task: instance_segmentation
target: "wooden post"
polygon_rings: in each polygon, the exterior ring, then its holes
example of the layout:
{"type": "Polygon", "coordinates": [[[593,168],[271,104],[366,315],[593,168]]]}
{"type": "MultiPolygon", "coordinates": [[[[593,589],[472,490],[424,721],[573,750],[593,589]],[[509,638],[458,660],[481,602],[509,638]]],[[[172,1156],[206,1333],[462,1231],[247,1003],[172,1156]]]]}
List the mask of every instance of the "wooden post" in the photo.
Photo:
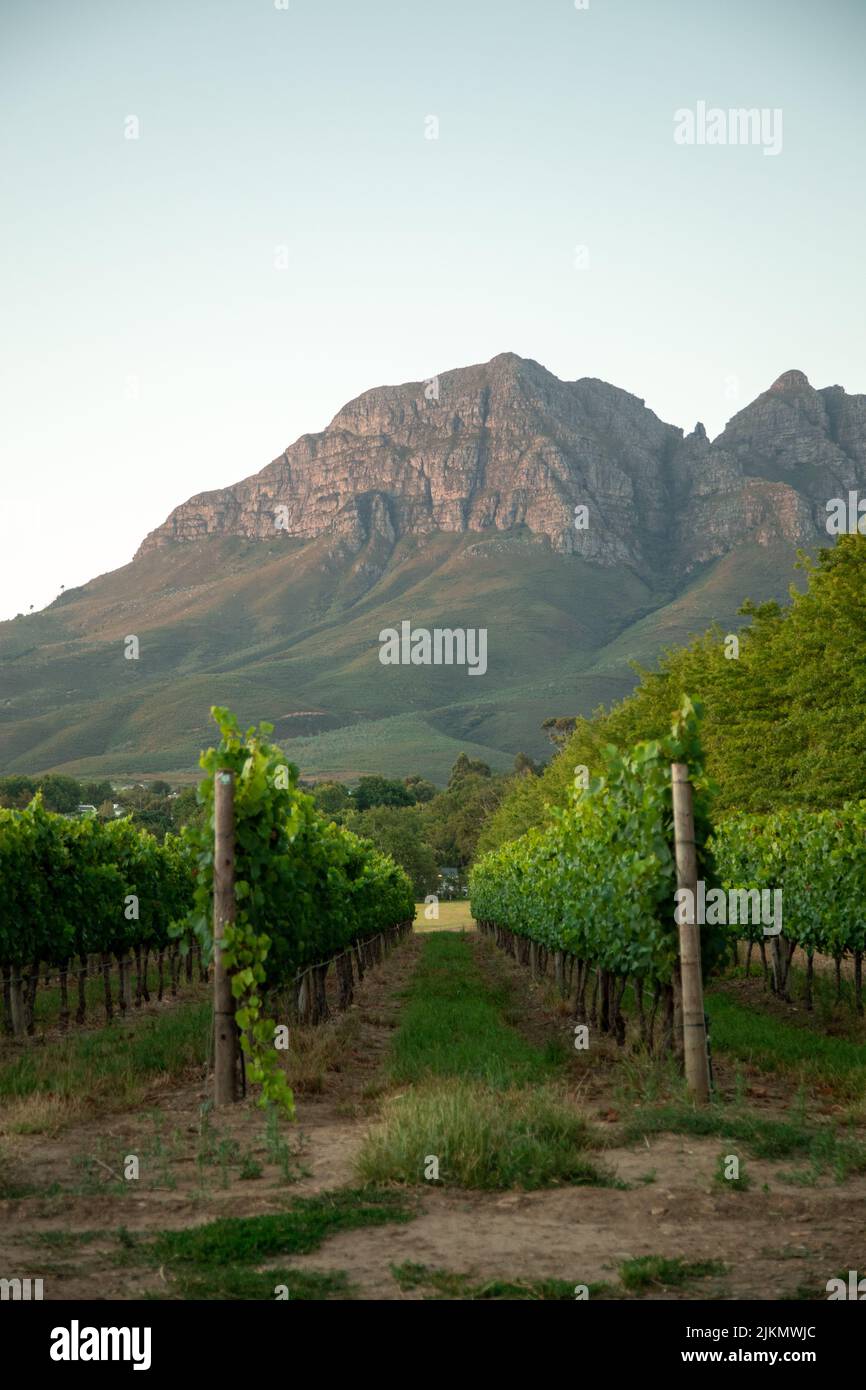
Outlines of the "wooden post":
{"type": "Polygon", "coordinates": [[[10,982],[10,1009],[11,1029],[14,1037],[23,1037],[26,1032],[26,1014],[24,992],[24,983],[21,971],[23,967],[19,964],[13,964],[11,968],[12,972],[10,982]]]}
{"type": "Polygon", "coordinates": [[[688,1088],[697,1103],[704,1104],[709,1100],[709,1083],[701,969],[699,925],[695,922],[697,898],[697,860],[694,833],[692,790],[687,765],[675,762],[671,767],[677,882],[678,888],[690,890],[693,909],[690,914],[692,921],[681,921],[679,926],[680,968],[684,1062],[688,1088]]]}
{"type": "Polygon", "coordinates": [[[214,783],[215,813],[213,936],[214,940],[214,1066],[214,1106],[219,1107],[236,1102],[237,1040],[235,1021],[235,1003],[231,988],[231,979],[223,964],[221,947],[225,925],[235,922],[235,894],[233,775],[231,771],[217,770],[214,783]]]}

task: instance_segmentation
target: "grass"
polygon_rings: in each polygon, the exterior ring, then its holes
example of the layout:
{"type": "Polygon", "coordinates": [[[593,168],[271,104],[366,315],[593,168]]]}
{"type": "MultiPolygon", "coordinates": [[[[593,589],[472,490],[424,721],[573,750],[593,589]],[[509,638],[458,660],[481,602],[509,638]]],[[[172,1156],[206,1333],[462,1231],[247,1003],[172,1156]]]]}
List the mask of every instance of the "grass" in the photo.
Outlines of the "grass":
{"type": "Polygon", "coordinates": [[[60,1195],[62,1190],[60,1184],[56,1182],[46,1186],[31,1183],[19,1175],[21,1169],[14,1166],[0,1156],[0,1200],[16,1200],[32,1196],[36,1196],[48,1198],[60,1195]]]}
{"type": "Polygon", "coordinates": [[[670,1259],[659,1256],[644,1256],[624,1261],[619,1267],[619,1277],[624,1288],[631,1292],[644,1292],[653,1288],[666,1288],[680,1286],[693,1280],[727,1273],[727,1267],[719,1261],[686,1262],[678,1258],[670,1259]]]}
{"type": "MultiPolygon", "coordinates": [[[[852,1035],[863,1027],[855,1017],[846,1024],[847,1037],[819,1032],[817,1014],[793,1013],[789,1019],[776,1001],[760,994],[756,1000],[734,992],[742,978],[741,968],[714,985],[707,993],[712,1052],[736,1065],[736,1091],[730,1104],[719,1100],[697,1112],[684,1097],[682,1082],[668,1059],[649,1058],[643,1054],[619,1059],[619,1095],[643,1102],[621,1130],[625,1143],[635,1142],[652,1133],[670,1132],[734,1140],[744,1145],[753,1156],[774,1161],[792,1158],[806,1165],[777,1175],[783,1182],[811,1187],[828,1173],[841,1182],[853,1174],[866,1173],[866,1146],[854,1130],[866,1117],[866,1047],[852,1035]],[[747,1074],[758,1070],[786,1077],[796,1095],[787,1115],[776,1119],[747,1109],[747,1074]],[[831,1122],[817,1123],[806,1118],[816,1091],[850,1104],[831,1122]]],[[[825,980],[821,984],[826,998],[832,982],[825,980]]],[[[725,1185],[747,1187],[747,1181],[725,1185]]],[[[816,1003],[820,990],[816,976],[816,1003]]]]}
{"type": "MultiPolygon", "coordinates": [[[[390,1265],[391,1272],[401,1289],[408,1291],[419,1289],[430,1290],[423,1295],[425,1299],[449,1299],[469,1301],[494,1300],[562,1301],[575,1301],[577,1294],[573,1283],[558,1279],[505,1281],[495,1280],[478,1283],[468,1274],[430,1268],[422,1264],[408,1262],[401,1265],[390,1265]]],[[[603,1297],[609,1290],[609,1285],[600,1283],[588,1286],[589,1297],[603,1297]]]]}
{"type": "Polygon", "coordinates": [[[751,1185],[751,1179],[746,1170],[744,1162],[737,1156],[722,1153],[718,1156],[714,1175],[714,1179],[721,1187],[737,1191],[746,1191],[751,1185]],[[731,1162],[732,1158],[736,1160],[736,1167],[732,1170],[731,1162]]]}
{"type": "Polygon", "coordinates": [[[736,1058],[764,1071],[789,1074],[808,1084],[829,1086],[839,1097],[856,1100],[866,1097],[866,1049],[862,1041],[828,1035],[808,1026],[787,1021],[776,1013],[765,1012],[741,1001],[718,987],[708,993],[711,1039],[713,1052],[736,1058]]]}
{"type": "Polygon", "coordinates": [[[517,1188],[532,1190],[560,1183],[613,1186],[615,1180],[586,1153],[593,1141],[586,1121],[552,1089],[514,1089],[504,1092],[461,1082],[429,1083],[386,1102],[382,1120],[370,1130],[363,1143],[356,1163],[359,1176],[366,1182],[424,1183],[429,1158],[438,1159],[438,1181],[443,1185],[486,1190],[517,1188]]]}
{"type": "Polygon", "coordinates": [[[202,1191],[208,1186],[208,1169],[218,1172],[221,1185],[224,1189],[229,1188],[234,1177],[247,1181],[255,1181],[263,1176],[263,1166],[257,1154],[262,1155],[279,1169],[281,1185],[292,1185],[306,1172],[298,1162],[300,1145],[294,1147],[285,1139],[281,1130],[281,1116],[273,1106],[267,1111],[265,1127],[262,1139],[255,1147],[246,1147],[235,1138],[224,1134],[214,1122],[214,1115],[211,1101],[202,1106],[195,1162],[202,1191]]]}
{"type": "Polygon", "coordinates": [[[663,1054],[651,1054],[644,1048],[638,1048],[632,1052],[622,1048],[617,1058],[616,1073],[612,1081],[615,1098],[622,1103],[632,1104],[637,1103],[651,1104],[666,1099],[687,1095],[684,1080],[675,1060],[671,1056],[663,1054]]]}
{"type": "MultiPolygon", "coordinates": [[[[346,1065],[346,1059],[356,1045],[361,1031],[361,1020],[357,1012],[351,1010],[332,1017],[327,1026],[293,1024],[290,1029],[288,1049],[280,1054],[287,1081],[296,1095],[320,1094],[324,1091],[326,1077],[330,1072],[339,1071],[346,1065]]],[[[275,992],[269,1002],[272,1016],[279,1019],[291,1016],[294,1005],[293,993],[289,990],[275,992]]]]}
{"type": "Polygon", "coordinates": [[[115,1108],[134,1108],[155,1080],[179,1080],[189,1069],[203,1066],[207,1056],[211,1014],[209,1002],[183,1003],[154,1017],[133,1018],[93,1031],[74,1033],[45,1048],[28,1047],[27,1051],[0,1059],[0,1099],[4,1104],[6,1129],[17,1132],[37,1132],[54,1127],[86,1104],[89,1109],[94,1101],[115,1108]]]}
{"type": "Polygon", "coordinates": [[[544,1082],[553,1076],[562,1062],[559,1048],[539,1049],[524,1039],[504,1021],[503,1013],[511,1001],[511,990],[504,984],[492,988],[483,981],[473,954],[471,940],[462,935],[444,933],[425,936],[423,953],[408,993],[399,1028],[392,1039],[389,1074],[394,1083],[413,1084],[435,1077],[482,1082],[497,1089],[544,1082]]]}
{"type": "Polygon", "coordinates": [[[251,1265],[277,1255],[309,1253],[334,1233],[361,1227],[412,1221],[416,1213],[402,1192],[364,1189],[340,1189],[294,1200],[288,1210],[282,1213],[244,1218],[223,1218],[192,1228],[163,1232],[147,1245],[133,1243],[140,1257],[159,1264],[192,1266],[211,1269],[227,1268],[234,1264],[251,1265]]]}
{"type": "Polygon", "coordinates": [[[817,1173],[831,1171],[840,1182],[853,1174],[866,1172],[866,1146],[856,1138],[843,1136],[827,1126],[810,1125],[798,1116],[788,1119],[773,1119],[737,1108],[714,1104],[702,1109],[695,1109],[685,1104],[671,1103],[660,1107],[639,1109],[622,1125],[621,1138],[625,1144],[638,1142],[650,1134],[677,1133],[701,1137],[723,1137],[743,1143],[755,1157],[773,1160],[795,1157],[810,1161],[817,1173]]]}
{"type": "Polygon", "coordinates": [[[416,912],[413,928],[416,933],[423,933],[450,930],[467,930],[472,931],[476,929],[469,902],[465,900],[456,901],[440,901],[437,906],[437,916],[429,920],[425,914],[427,910],[424,903],[416,904],[416,912]]]}
{"type": "Polygon", "coordinates": [[[275,1107],[270,1107],[266,1119],[265,1142],[267,1157],[279,1168],[284,1184],[289,1185],[308,1174],[308,1170],[302,1167],[298,1162],[300,1148],[289,1144],[281,1131],[281,1116],[275,1107]]]}
{"type": "Polygon", "coordinates": [[[391,1041],[388,1073],[393,1081],[412,1088],[385,1101],[380,1121],[367,1134],[356,1163],[361,1181],[418,1184],[433,1180],[449,1186],[491,1190],[511,1188],[535,1189],[561,1183],[609,1185],[615,1181],[588,1153],[594,1142],[588,1125],[556,1083],[563,1069],[564,1049],[557,1045],[539,1047],[526,1040],[506,1020],[520,1016],[499,959],[490,951],[491,981],[479,969],[479,952],[486,952],[486,943],[463,935],[443,933],[426,935],[419,963],[408,991],[400,1025],[391,1041]]]}
{"type": "MultiPolygon", "coordinates": [[[[61,1003],[58,969],[51,970],[51,984],[44,984],[44,972],[40,972],[40,980],[35,997],[34,1016],[36,1035],[59,1026],[61,1003]]],[[[166,956],[163,977],[165,1003],[174,1005],[201,997],[207,992],[207,985],[200,981],[198,963],[194,963],[192,981],[187,981],[185,959],[181,961],[177,995],[171,994],[170,963],[166,956]]],[[[85,981],[85,1027],[102,1026],[105,1022],[104,997],[104,983],[100,968],[92,968],[85,981]]],[[[78,959],[74,958],[68,973],[68,1006],[70,1013],[69,1032],[74,1032],[82,1026],[74,1022],[78,1001],[78,959]]],[[[112,956],[110,980],[115,1021],[123,1022],[119,1001],[119,978],[116,960],[112,956]]],[[[152,1003],[156,1003],[158,988],[158,965],[151,957],[146,974],[146,982],[152,1003]]],[[[133,1003],[125,1018],[130,1019],[143,1016],[134,1004],[136,985],[134,961],[131,966],[131,992],[133,1003]]]]}
{"type": "MultiPolygon", "coordinates": [[[[832,1280],[828,1280],[822,1283],[814,1284],[798,1284],[792,1293],[785,1295],[780,1295],[780,1301],[817,1301],[824,1302],[828,1301],[830,1291],[828,1286],[832,1280]]],[[[840,1270],[831,1278],[840,1279],[847,1291],[849,1284],[848,1270],[840,1270]]]]}
{"type": "MultiPolygon", "coordinates": [[[[866,1020],[857,1012],[853,976],[853,963],[850,957],[844,959],[841,976],[841,995],[837,996],[834,963],[831,957],[816,954],[812,984],[812,1010],[805,1009],[806,983],[806,971],[798,952],[790,968],[787,983],[787,990],[790,1005],[799,1011],[801,1026],[809,1028],[817,1025],[828,1028],[837,1035],[845,1034],[850,1038],[863,1039],[866,1020]]],[[[752,981],[745,989],[758,990],[766,997],[760,960],[753,954],[749,976],[745,971],[745,944],[740,942],[737,964],[730,967],[725,976],[725,982],[752,981]]]]}
{"type": "Polygon", "coordinates": [[[618,1298],[681,1286],[691,1281],[727,1274],[727,1267],[719,1261],[686,1262],[678,1258],[671,1259],[660,1256],[645,1256],[625,1261],[619,1267],[619,1285],[602,1282],[581,1285],[556,1278],[507,1280],[496,1279],[480,1282],[470,1274],[453,1272],[410,1262],[390,1266],[391,1272],[401,1289],[408,1291],[423,1290],[424,1299],[475,1301],[485,1300],[576,1301],[618,1298]]]}
{"type": "Polygon", "coordinates": [[[322,1301],[334,1299],[348,1300],[354,1297],[354,1291],[344,1271],[325,1272],[275,1268],[259,1271],[242,1268],[210,1269],[206,1275],[184,1271],[174,1272],[169,1293],[148,1295],[152,1299],[176,1299],[200,1301],[272,1301],[276,1299],[295,1301],[322,1301]]]}

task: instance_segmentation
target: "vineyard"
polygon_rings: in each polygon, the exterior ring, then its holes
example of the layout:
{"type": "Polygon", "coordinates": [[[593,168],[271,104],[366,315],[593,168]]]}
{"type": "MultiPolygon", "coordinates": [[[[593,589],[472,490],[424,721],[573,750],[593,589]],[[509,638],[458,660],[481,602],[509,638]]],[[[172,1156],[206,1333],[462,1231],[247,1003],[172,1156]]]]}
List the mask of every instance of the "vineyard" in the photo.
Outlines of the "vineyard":
{"type": "Polygon", "coordinates": [[[77,1023],[85,1019],[85,982],[95,963],[105,979],[105,1008],[109,1020],[113,1012],[110,978],[112,966],[118,971],[120,1009],[129,1007],[132,959],[137,973],[137,999],[142,996],[151,954],[158,958],[162,993],[162,963],[168,951],[175,970],[177,945],[170,933],[175,924],[183,921],[192,906],[193,862],[190,850],[179,837],[167,835],[163,845],[125,820],[103,823],[95,819],[75,820],[43,810],[39,797],[24,811],[0,809],[0,877],[4,886],[0,906],[0,962],[2,966],[6,1028],[15,1034],[33,1033],[36,992],[42,966],[58,973],[61,993],[60,1027],[69,1026],[68,980],[71,973],[78,982],[77,1023]]]}
{"type": "Polygon", "coordinates": [[[663,1048],[677,1047],[678,942],[675,911],[677,877],[674,852],[671,764],[686,762],[695,792],[695,840],[697,871],[709,903],[700,933],[704,977],[735,959],[739,940],[748,941],[747,963],[757,941],[767,971],[766,942],[772,942],[771,982],[774,992],[786,998],[791,960],[798,947],[807,958],[805,1004],[811,1009],[814,956],[827,955],[835,962],[838,988],[844,957],[853,959],[857,1011],[862,1014],[862,960],[866,937],[866,803],[848,804],[838,811],[790,811],[711,823],[712,787],[704,773],[697,711],[686,699],[667,740],[641,743],[628,756],[608,749],[605,774],[587,787],[577,783],[565,808],[553,810],[551,822],[481,858],[474,867],[470,885],[473,912],[483,929],[537,974],[544,974],[551,958],[561,994],[573,992],[575,1018],[589,1020],[623,1041],[627,1030],[621,1006],[630,983],[640,1042],[653,1051],[657,1016],[661,1010],[663,1048]],[[758,908],[774,894],[784,918],[770,929],[758,908]],[[728,911],[731,901],[753,912],[728,911]]]}
{"type": "MultiPolygon", "coordinates": [[[[807,961],[804,989],[804,1004],[811,1010],[815,956],[822,955],[833,959],[839,995],[843,962],[847,957],[852,962],[856,1008],[862,1016],[862,960],[866,945],[866,802],[849,802],[837,810],[812,811],[793,809],[774,814],[721,821],[713,836],[713,850],[720,882],[725,889],[741,886],[780,891],[785,918],[773,966],[773,988],[780,993],[786,993],[792,955],[799,947],[807,961]]],[[[764,951],[764,939],[748,933],[749,957],[755,939],[764,951]]]]}
{"type": "Polygon", "coordinates": [[[6,1035],[0,1042],[0,1201],[12,1217],[0,1245],[5,1267],[33,1272],[54,1298],[249,1299],[414,1298],[575,1299],[822,1297],[829,1274],[849,1266],[850,1205],[866,1190],[861,981],[865,806],[713,820],[714,787],[704,768],[700,707],[685,698],[666,737],[607,752],[597,778],[578,767],[568,800],[539,825],[475,861],[470,903],[416,904],[406,872],[369,842],[319,813],[266,724],[243,730],[227,709],[213,709],[220,737],[203,756],[196,817],[161,843],[130,820],[73,819],[46,811],[38,796],[25,809],[0,811],[0,942],[6,1035]],[[686,876],[700,889],[697,928],[708,1016],[694,1006],[679,896],[686,876]],[[789,1227],[822,1220],[794,1278],[789,1263],[801,1247],[764,1234],[789,1227]],[[763,909],[782,895],[777,931],[763,909]],[[765,974],[749,973],[756,948],[765,974]],[[697,1052],[707,1084],[695,1086],[697,1052]]]}
{"type": "Polygon", "coordinates": [[[163,962],[167,955],[174,983],[180,955],[197,956],[201,970],[212,961],[213,817],[214,778],[217,768],[236,771],[237,917],[225,953],[238,999],[238,1021],[253,1051],[258,991],[292,990],[296,1018],[313,1023],[325,1014],[325,980],[330,964],[337,965],[342,1008],[351,1001],[353,978],[415,913],[411,887],[403,872],[370,845],[316,813],[311,798],[297,788],[297,770],[265,741],[269,727],[241,735],[228,711],[217,711],[223,737],[219,747],[202,756],[207,773],[199,792],[209,810],[204,829],[166,836],[162,843],[125,819],[104,824],[94,818],[77,820],[45,811],[38,796],[24,811],[0,809],[0,946],[6,1030],[18,1036],[34,1032],[37,991],[43,970],[57,974],[61,995],[60,1028],[69,1027],[69,978],[78,982],[77,1023],[85,1022],[85,981],[98,968],[104,979],[106,1018],[113,1017],[111,978],[117,977],[121,1013],[130,1008],[132,975],[135,970],[137,1004],[147,999],[150,957],[158,962],[158,996],[163,997],[163,962]]]}

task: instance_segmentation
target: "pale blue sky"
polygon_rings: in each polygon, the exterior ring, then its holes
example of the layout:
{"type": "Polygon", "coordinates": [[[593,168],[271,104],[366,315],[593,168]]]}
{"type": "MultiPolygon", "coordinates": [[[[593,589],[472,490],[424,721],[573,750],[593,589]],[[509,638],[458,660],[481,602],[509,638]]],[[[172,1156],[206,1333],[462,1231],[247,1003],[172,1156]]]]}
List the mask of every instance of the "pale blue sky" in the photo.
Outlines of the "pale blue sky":
{"type": "Polygon", "coordinates": [[[189,495],[254,473],[301,433],[321,429],[346,400],[377,384],[422,378],[510,350],[535,358],[562,377],[598,376],[635,393],[663,418],[688,429],[702,418],[711,434],[786,368],[800,367],[814,383],[866,393],[864,285],[866,104],[862,84],[866,7],[860,0],[594,0],[582,11],[570,0],[290,0],[286,11],[269,0],[2,0],[0,7],[0,278],[4,325],[0,356],[0,616],[10,616],[128,560],[144,534],[189,495]],[[782,108],[783,149],[775,158],[752,146],[677,146],[673,111],[704,100],[711,106],[782,108]],[[439,140],[424,139],[426,116],[439,117],[439,140]],[[140,139],[123,138],[128,115],[140,120],[140,139]],[[275,247],[287,247],[288,269],[275,268],[275,247]],[[588,247],[588,266],[575,268],[575,247],[588,247]]]}

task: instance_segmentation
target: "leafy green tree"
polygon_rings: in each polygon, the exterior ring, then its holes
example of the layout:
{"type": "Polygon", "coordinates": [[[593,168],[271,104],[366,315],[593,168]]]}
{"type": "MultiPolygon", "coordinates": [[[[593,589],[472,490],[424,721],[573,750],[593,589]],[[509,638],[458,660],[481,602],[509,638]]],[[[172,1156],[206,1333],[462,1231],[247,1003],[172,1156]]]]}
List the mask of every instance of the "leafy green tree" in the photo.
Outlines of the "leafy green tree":
{"type": "Polygon", "coordinates": [[[36,793],[38,784],[34,779],[19,775],[11,775],[0,779],[0,806],[11,808],[23,809],[32,799],[36,793]]]}
{"type": "Polygon", "coordinates": [[[56,817],[47,813],[38,793],[26,811],[0,810],[0,880],[4,888],[0,896],[0,963],[11,968],[14,976],[20,977],[25,967],[36,967],[41,960],[53,960],[67,948],[70,926],[64,900],[59,900],[55,888],[63,882],[64,854],[56,817]]]}
{"type": "Polygon", "coordinates": [[[456,778],[452,777],[446,790],[440,793],[422,808],[425,835],[434,852],[438,865],[463,867],[469,864],[474,857],[480,833],[485,822],[496,809],[507,785],[507,779],[490,775],[489,768],[486,773],[466,770],[456,778]]]}
{"type": "MultiPolygon", "coordinates": [[[[94,817],[79,818],[47,811],[39,793],[25,810],[0,810],[0,876],[5,890],[0,897],[0,965],[14,977],[25,976],[30,1024],[39,965],[46,962],[61,971],[62,1019],[68,1017],[65,973],[71,958],[97,953],[106,961],[113,953],[126,969],[130,948],[138,954],[143,947],[167,945],[169,922],[189,912],[192,900],[192,865],[185,850],[181,861],[173,844],[165,848],[127,819],[105,823],[94,817]]],[[[110,995],[106,992],[106,1006],[110,1016],[110,995]]]]}
{"type": "Polygon", "coordinates": [[[554,760],[541,778],[513,777],[506,783],[499,803],[492,809],[479,830],[475,852],[482,855],[504,843],[519,837],[532,827],[542,825],[547,817],[549,805],[563,805],[573,779],[568,777],[566,764],[554,760]]]}
{"type": "MultiPolygon", "coordinates": [[[[684,697],[665,739],[644,742],[623,754],[609,746],[605,755],[603,776],[593,779],[587,788],[572,786],[566,806],[541,827],[479,859],[471,874],[472,912],[481,923],[494,924],[555,952],[567,952],[588,967],[601,971],[617,982],[612,990],[603,984],[602,1028],[615,1021],[627,977],[666,987],[672,1002],[672,975],[679,948],[672,908],[676,880],[671,795],[671,761],[687,763],[694,789],[695,838],[699,878],[712,885],[716,879],[713,857],[709,844],[711,784],[705,773],[699,734],[700,708],[684,697]]],[[[729,952],[729,939],[725,927],[702,928],[702,961],[707,970],[729,952]]],[[[585,970],[582,987],[585,991],[589,972],[585,970]]]]}
{"type": "Polygon", "coordinates": [[[171,819],[176,831],[180,831],[183,826],[195,822],[200,816],[201,809],[197,797],[197,790],[195,786],[185,788],[174,798],[169,801],[171,819]]]}
{"type": "Polygon", "coordinates": [[[66,814],[74,812],[82,799],[82,787],[77,779],[57,774],[48,774],[40,780],[39,786],[46,810],[66,814]]]}
{"type": "Polygon", "coordinates": [[[436,785],[417,774],[413,774],[404,779],[404,784],[416,803],[425,803],[431,800],[438,793],[439,789],[436,785]]]}
{"type": "Polygon", "coordinates": [[[378,806],[361,812],[355,811],[349,814],[346,821],[347,828],[370,842],[400,865],[409,877],[417,900],[436,890],[438,879],[438,872],[435,854],[424,836],[424,826],[419,808],[378,806]]]}
{"type": "Polygon", "coordinates": [[[235,866],[236,920],[226,928],[221,956],[230,972],[250,1080],[263,1086],[263,1100],[272,1099],[291,1109],[292,1098],[274,1048],[274,1024],[262,1014],[264,990],[292,982],[304,966],[317,966],[350,946],[410,919],[415,908],[412,887],[405,873],[394,862],[344,828],[319,816],[312,797],[298,789],[297,769],[269,739],[274,727],[268,723],[242,731],[230,711],[215,706],[211,711],[220,731],[220,744],[203,753],[200,761],[206,775],[197,789],[205,813],[200,823],[186,828],[183,838],[196,857],[195,907],[190,922],[209,959],[212,953],[213,836],[216,777],[221,770],[234,772],[235,866]]]}
{"type": "Polygon", "coordinates": [[[354,793],[353,801],[356,809],[360,811],[366,810],[374,806],[408,806],[414,804],[415,798],[403,783],[396,779],[389,779],[379,775],[369,775],[361,778],[354,793]]]}
{"type": "Polygon", "coordinates": [[[453,765],[449,778],[448,789],[452,789],[463,779],[470,776],[477,776],[490,778],[492,774],[490,766],[481,760],[469,758],[467,754],[461,753],[453,765]]]}
{"type": "Polygon", "coordinates": [[[114,799],[113,787],[109,780],[84,782],[81,785],[81,803],[90,804],[98,808],[105,802],[113,803],[114,799]]]}
{"type": "Polygon", "coordinates": [[[346,786],[342,783],[334,781],[326,781],[316,785],[311,792],[316,808],[324,815],[340,819],[353,804],[346,786]]]}
{"type": "Polygon", "coordinates": [[[164,799],[160,798],[157,804],[147,806],[132,813],[131,819],[136,826],[148,830],[158,841],[162,841],[166,834],[171,832],[177,828],[170,806],[164,799]]]}
{"type": "Polygon", "coordinates": [[[543,764],[537,762],[523,752],[519,752],[515,757],[514,762],[514,776],[520,776],[527,777],[540,775],[543,770],[543,764]]]}

